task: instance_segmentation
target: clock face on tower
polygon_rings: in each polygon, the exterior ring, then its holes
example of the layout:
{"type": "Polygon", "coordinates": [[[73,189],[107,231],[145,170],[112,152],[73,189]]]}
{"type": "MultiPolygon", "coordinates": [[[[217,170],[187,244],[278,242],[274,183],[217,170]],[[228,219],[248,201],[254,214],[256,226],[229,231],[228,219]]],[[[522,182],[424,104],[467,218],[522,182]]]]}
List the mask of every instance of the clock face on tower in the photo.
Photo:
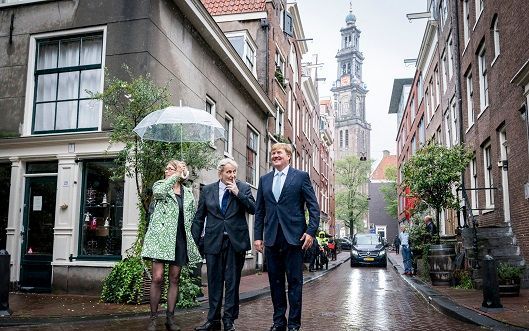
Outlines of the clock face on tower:
{"type": "Polygon", "coordinates": [[[346,74],[347,75],[343,75],[340,80],[341,86],[345,86],[350,84],[350,75],[346,74]]]}

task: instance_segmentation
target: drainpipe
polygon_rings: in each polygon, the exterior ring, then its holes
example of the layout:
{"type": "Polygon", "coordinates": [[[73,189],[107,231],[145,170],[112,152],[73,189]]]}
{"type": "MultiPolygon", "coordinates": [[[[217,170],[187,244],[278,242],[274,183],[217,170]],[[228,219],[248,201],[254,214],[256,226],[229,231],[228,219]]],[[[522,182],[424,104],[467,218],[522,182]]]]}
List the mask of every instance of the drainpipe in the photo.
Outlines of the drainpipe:
{"type": "Polygon", "coordinates": [[[266,31],[265,32],[265,41],[266,39],[265,46],[266,46],[265,51],[265,62],[266,64],[265,69],[266,67],[265,74],[265,85],[264,87],[267,94],[269,93],[269,33],[270,25],[268,19],[264,18],[265,19],[261,19],[261,28],[266,31]]]}

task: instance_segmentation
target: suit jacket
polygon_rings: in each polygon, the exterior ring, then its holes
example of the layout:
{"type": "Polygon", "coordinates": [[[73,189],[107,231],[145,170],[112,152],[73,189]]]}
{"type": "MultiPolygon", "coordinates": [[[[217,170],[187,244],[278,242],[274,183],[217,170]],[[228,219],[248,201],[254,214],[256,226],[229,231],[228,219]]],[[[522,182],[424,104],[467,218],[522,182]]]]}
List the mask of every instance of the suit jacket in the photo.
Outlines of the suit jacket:
{"type": "Polygon", "coordinates": [[[200,195],[197,209],[191,230],[195,243],[199,244],[206,217],[207,218],[204,236],[204,253],[209,254],[218,254],[221,248],[224,231],[228,234],[233,249],[237,252],[243,252],[250,249],[250,241],[246,213],[255,214],[255,200],[253,196],[249,185],[238,180],[236,182],[239,192],[237,196],[230,194],[225,216],[222,214],[219,202],[219,182],[212,183],[203,187],[200,195]]]}
{"type": "Polygon", "coordinates": [[[280,224],[285,238],[290,245],[302,245],[300,239],[305,232],[314,237],[319,225],[320,211],[316,196],[308,173],[290,167],[286,178],[278,201],[276,201],[272,191],[273,180],[275,171],[270,172],[260,178],[256,204],[254,235],[254,240],[263,240],[263,232],[265,246],[270,246],[274,245],[277,232],[278,224],[280,224]],[[307,226],[305,216],[305,205],[309,213],[309,221],[307,226]]]}

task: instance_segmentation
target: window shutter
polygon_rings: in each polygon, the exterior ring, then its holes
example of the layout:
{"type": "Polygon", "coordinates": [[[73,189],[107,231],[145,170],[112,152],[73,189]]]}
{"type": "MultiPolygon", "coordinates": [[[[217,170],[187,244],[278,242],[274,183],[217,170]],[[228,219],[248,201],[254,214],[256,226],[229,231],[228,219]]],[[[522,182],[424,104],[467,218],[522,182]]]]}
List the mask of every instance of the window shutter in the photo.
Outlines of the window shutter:
{"type": "Polygon", "coordinates": [[[289,12],[285,10],[284,25],[283,29],[285,33],[291,37],[293,37],[293,21],[292,16],[289,12]]]}

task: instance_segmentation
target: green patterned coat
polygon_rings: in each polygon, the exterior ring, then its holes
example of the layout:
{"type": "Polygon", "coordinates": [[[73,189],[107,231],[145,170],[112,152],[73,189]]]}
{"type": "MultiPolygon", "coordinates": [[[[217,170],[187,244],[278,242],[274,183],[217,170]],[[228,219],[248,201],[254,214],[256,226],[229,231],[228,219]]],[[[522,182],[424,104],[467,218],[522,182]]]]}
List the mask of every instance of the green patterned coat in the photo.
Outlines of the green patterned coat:
{"type": "MultiPolygon", "coordinates": [[[[174,175],[166,179],[157,181],[153,186],[153,198],[157,200],[145,237],[142,252],[142,257],[161,260],[174,261],[175,259],[176,240],[178,227],[179,209],[177,200],[172,188],[179,177],[174,175]]],[[[182,185],[184,192],[183,206],[184,212],[184,224],[187,242],[187,251],[190,265],[195,264],[202,261],[197,247],[192,238],[191,227],[195,212],[195,201],[192,190],[182,185]]]]}

